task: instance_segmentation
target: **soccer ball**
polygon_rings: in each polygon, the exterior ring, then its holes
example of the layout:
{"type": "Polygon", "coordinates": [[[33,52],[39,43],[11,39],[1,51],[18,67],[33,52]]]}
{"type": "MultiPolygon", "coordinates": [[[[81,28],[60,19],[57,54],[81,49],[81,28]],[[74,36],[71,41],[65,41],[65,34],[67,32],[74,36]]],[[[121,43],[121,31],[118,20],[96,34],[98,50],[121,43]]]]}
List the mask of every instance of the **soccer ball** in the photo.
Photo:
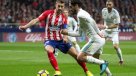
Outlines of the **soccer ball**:
{"type": "Polygon", "coordinates": [[[49,72],[46,70],[40,70],[37,75],[38,76],[49,76],[49,72]]]}
{"type": "Polygon", "coordinates": [[[29,29],[28,27],[26,30],[27,33],[30,33],[31,31],[30,27],[29,29]]]}

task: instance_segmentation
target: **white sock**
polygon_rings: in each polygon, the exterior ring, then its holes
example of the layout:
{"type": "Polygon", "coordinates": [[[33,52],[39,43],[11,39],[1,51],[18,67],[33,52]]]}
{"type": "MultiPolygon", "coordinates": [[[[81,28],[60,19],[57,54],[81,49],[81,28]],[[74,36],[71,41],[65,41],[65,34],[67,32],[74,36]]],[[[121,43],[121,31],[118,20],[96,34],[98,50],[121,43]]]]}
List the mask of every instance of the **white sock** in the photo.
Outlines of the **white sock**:
{"type": "Polygon", "coordinates": [[[115,51],[117,51],[117,54],[121,62],[122,60],[123,62],[122,52],[120,48],[119,48],[115,51]]]}
{"type": "Polygon", "coordinates": [[[87,62],[92,63],[101,64],[105,62],[102,60],[97,59],[91,56],[87,56],[87,62]]]}
{"type": "Polygon", "coordinates": [[[107,75],[107,76],[111,76],[112,74],[109,69],[108,66],[105,71],[107,75]]]}
{"type": "Polygon", "coordinates": [[[80,51],[80,48],[78,44],[76,44],[75,47],[79,54],[80,51]]]}

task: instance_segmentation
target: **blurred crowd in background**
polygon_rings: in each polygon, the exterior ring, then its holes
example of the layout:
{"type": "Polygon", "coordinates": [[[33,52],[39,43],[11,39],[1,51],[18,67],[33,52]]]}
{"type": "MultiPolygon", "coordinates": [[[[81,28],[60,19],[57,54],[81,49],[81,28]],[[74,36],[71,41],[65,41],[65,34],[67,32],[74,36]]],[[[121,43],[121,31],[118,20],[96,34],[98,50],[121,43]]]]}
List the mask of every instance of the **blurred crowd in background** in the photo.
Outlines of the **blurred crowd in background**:
{"type": "MultiPolygon", "coordinates": [[[[30,20],[39,16],[43,11],[48,9],[52,9],[54,8],[55,0],[0,0],[0,28],[17,28],[19,24],[20,25],[24,25],[30,21],[30,20]]],[[[121,22],[119,28],[120,31],[123,32],[135,32],[136,30],[136,0],[113,0],[114,2],[115,8],[119,11],[121,18],[121,22]]],[[[83,4],[83,8],[89,12],[96,21],[97,23],[102,24],[101,11],[105,6],[106,0],[81,0],[83,4]]],[[[40,28],[39,26],[35,26],[34,28],[40,28]]],[[[69,1],[70,0],[66,0],[67,4],[69,1]]]]}

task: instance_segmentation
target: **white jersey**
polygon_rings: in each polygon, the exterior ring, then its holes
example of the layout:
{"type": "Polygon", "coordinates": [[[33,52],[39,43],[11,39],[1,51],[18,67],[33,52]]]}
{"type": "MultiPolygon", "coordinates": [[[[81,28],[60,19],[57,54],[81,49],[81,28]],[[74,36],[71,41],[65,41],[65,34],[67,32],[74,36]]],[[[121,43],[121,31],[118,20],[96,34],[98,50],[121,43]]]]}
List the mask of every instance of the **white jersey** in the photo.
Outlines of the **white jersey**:
{"type": "Polygon", "coordinates": [[[89,13],[85,11],[82,9],[80,9],[77,15],[78,21],[78,22],[80,26],[79,30],[81,30],[89,37],[93,36],[94,35],[99,35],[96,33],[100,33],[100,31],[97,26],[96,21],[95,23],[94,18],[93,20],[89,13]]]}
{"type": "MultiPolygon", "coordinates": [[[[118,11],[116,9],[112,8],[112,11],[109,13],[107,8],[103,8],[102,11],[102,17],[104,20],[104,25],[110,26],[112,24],[119,24],[120,22],[120,17],[118,11]]],[[[118,26],[117,28],[109,29],[109,30],[114,32],[117,31],[118,31],[118,26]]]]}
{"type": "Polygon", "coordinates": [[[68,28],[67,28],[69,32],[73,32],[74,30],[74,33],[77,29],[78,28],[76,20],[72,17],[68,17],[68,28]]]}
{"type": "Polygon", "coordinates": [[[91,55],[94,55],[96,53],[100,53],[101,50],[100,49],[105,43],[105,39],[100,37],[98,34],[99,32],[100,34],[100,31],[96,23],[92,17],[91,17],[89,13],[84,10],[80,8],[77,14],[78,22],[79,26],[79,32],[77,33],[72,32],[70,33],[69,31],[68,35],[73,36],[81,36],[82,33],[80,31],[83,31],[86,35],[87,36],[89,37],[89,41],[82,47],[81,51],[87,53],[91,55]]]}

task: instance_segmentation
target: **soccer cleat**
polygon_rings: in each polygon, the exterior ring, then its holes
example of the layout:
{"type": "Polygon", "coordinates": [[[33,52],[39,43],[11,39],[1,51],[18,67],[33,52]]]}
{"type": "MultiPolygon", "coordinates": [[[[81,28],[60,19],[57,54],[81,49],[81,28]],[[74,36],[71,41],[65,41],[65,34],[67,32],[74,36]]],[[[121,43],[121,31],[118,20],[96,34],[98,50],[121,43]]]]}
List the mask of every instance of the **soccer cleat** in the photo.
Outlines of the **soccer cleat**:
{"type": "Polygon", "coordinates": [[[123,63],[123,61],[119,61],[119,64],[122,65],[123,63]]]}
{"type": "Polygon", "coordinates": [[[60,71],[55,71],[55,72],[54,76],[61,76],[62,75],[60,71]]]}
{"type": "Polygon", "coordinates": [[[108,62],[106,60],[104,64],[103,62],[100,66],[101,71],[100,72],[100,76],[102,76],[108,66],[108,62]]]}
{"type": "Polygon", "coordinates": [[[93,76],[93,75],[90,71],[86,71],[86,76],[93,76]]]}

